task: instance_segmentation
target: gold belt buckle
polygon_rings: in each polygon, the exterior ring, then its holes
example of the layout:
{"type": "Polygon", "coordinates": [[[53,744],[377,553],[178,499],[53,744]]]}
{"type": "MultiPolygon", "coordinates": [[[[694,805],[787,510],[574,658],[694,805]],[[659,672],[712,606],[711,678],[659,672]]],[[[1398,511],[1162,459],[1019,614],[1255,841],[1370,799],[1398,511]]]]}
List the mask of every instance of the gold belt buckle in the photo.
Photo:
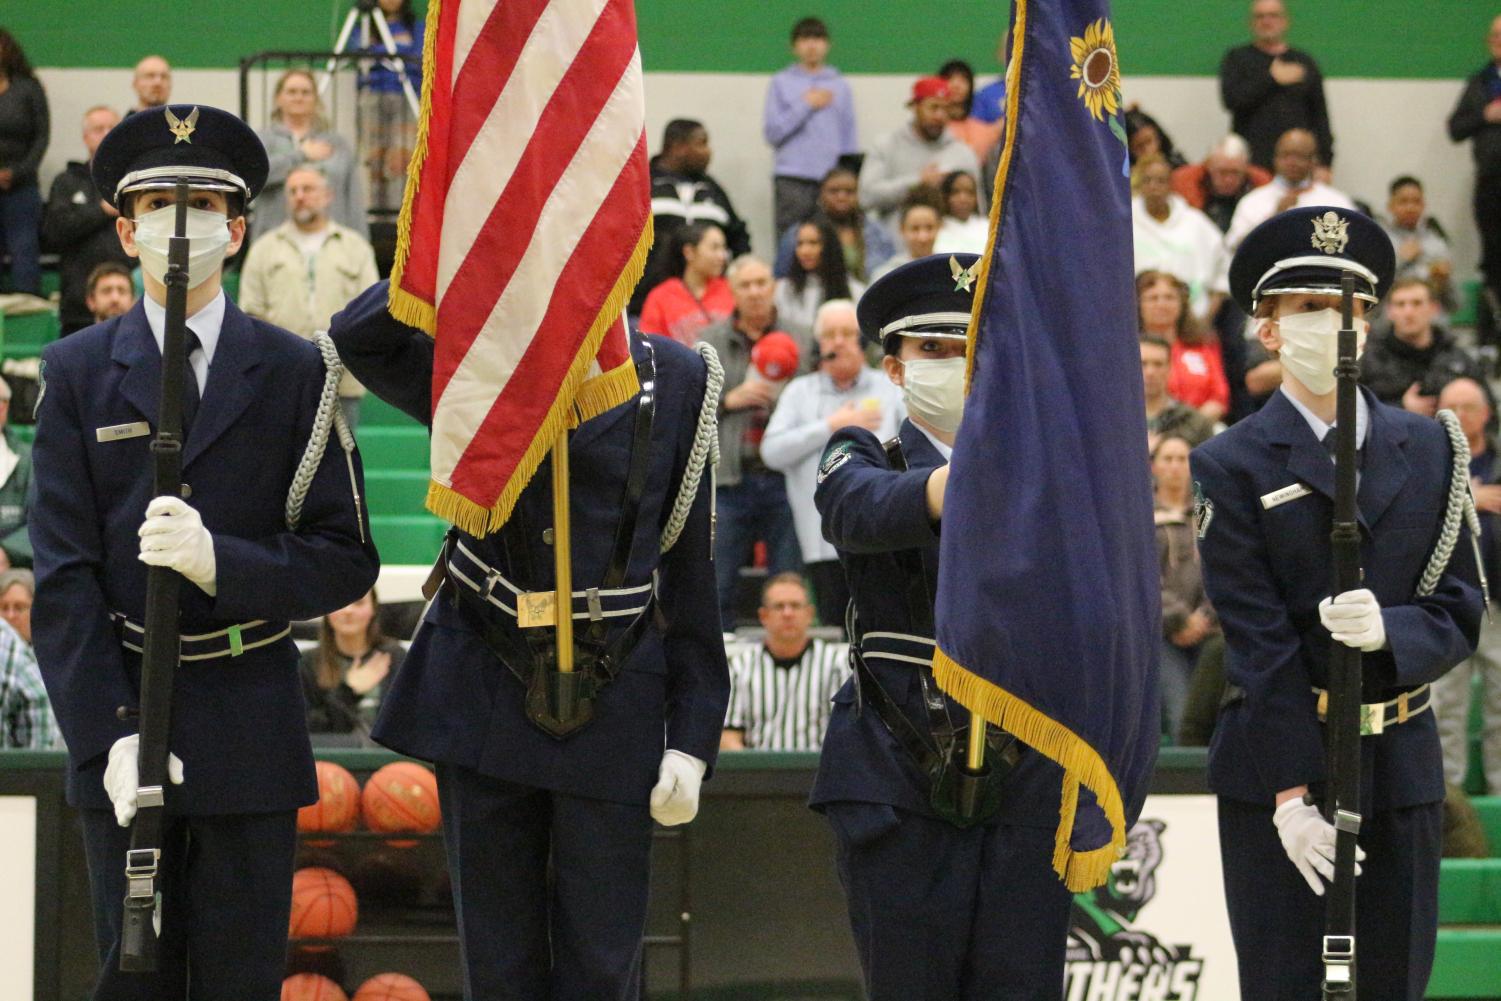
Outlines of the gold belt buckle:
{"type": "Polygon", "coordinates": [[[1362,736],[1377,735],[1384,733],[1385,722],[1384,713],[1385,705],[1381,703],[1375,704],[1362,704],[1360,711],[1360,732],[1362,736]]]}
{"type": "Polygon", "coordinates": [[[544,592],[522,592],[517,599],[517,621],[520,629],[556,626],[556,591],[546,591],[544,592]]]}

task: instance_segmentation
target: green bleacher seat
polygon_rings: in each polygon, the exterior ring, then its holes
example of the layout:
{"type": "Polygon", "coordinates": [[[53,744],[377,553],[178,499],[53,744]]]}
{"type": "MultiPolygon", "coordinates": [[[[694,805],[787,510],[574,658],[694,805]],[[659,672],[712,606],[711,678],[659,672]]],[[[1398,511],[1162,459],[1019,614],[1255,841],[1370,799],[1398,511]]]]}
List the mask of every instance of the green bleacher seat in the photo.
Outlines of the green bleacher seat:
{"type": "Polygon", "coordinates": [[[379,424],[369,425],[362,423],[356,436],[366,470],[383,469],[428,469],[429,443],[426,430],[412,421],[408,426],[379,424]]]}
{"type": "Polygon", "coordinates": [[[419,505],[412,513],[401,515],[373,515],[371,519],[373,536],[383,565],[426,565],[432,563],[441,545],[448,524],[423,512],[419,505]]]}
{"type": "Polygon", "coordinates": [[[1492,856],[1501,857],[1501,794],[1491,796],[1473,796],[1470,801],[1477,811],[1489,845],[1492,856]]]}
{"type": "Polygon", "coordinates": [[[360,415],[360,426],[362,433],[367,425],[400,425],[414,427],[421,427],[418,423],[398,409],[371,393],[367,393],[363,398],[360,415]]]}
{"type": "Polygon", "coordinates": [[[1447,858],[1441,861],[1439,892],[1439,921],[1441,925],[1501,925],[1501,856],[1482,859],[1447,858]]]}
{"type": "Polygon", "coordinates": [[[1458,285],[1458,302],[1456,310],[1450,315],[1449,320],[1450,325],[1456,327],[1471,327],[1476,323],[1478,308],[1478,303],[1482,284],[1478,279],[1463,282],[1458,285]]]}
{"type": "Polygon", "coordinates": [[[430,476],[425,468],[413,469],[372,469],[367,466],[365,470],[366,494],[371,515],[409,515],[423,512],[430,476]]]}
{"type": "Polygon", "coordinates": [[[8,358],[34,357],[40,354],[42,348],[57,338],[60,329],[57,314],[51,311],[33,314],[5,316],[0,327],[0,354],[8,358]]]}
{"type": "Polygon", "coordinates": [[[1501,999],[1501,927],[1487,928],[1439,928],[1434,968],[1427,991],[1428,999],[1501,999]]]}

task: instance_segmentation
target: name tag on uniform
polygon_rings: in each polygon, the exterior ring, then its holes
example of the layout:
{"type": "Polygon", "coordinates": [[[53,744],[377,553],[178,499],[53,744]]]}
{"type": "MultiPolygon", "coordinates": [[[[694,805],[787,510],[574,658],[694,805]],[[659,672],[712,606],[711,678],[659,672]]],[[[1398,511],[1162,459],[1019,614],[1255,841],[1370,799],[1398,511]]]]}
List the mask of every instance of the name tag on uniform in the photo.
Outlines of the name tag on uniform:
{"type": "Polygon", "coordinates": [[[1303,483],[1295,483],[1262,496],[1260,502],[1266,511],[1280,505],[1309,495],[1313,493],[1313,489],[1303,483]]]}
{"type": "Polygon", "coordinates": [[[100,428],[96,429],[96,441],[103,443],[112,442],[144,436],[150,434],[150,427],[147,421],[136,422],[100,428]]]}

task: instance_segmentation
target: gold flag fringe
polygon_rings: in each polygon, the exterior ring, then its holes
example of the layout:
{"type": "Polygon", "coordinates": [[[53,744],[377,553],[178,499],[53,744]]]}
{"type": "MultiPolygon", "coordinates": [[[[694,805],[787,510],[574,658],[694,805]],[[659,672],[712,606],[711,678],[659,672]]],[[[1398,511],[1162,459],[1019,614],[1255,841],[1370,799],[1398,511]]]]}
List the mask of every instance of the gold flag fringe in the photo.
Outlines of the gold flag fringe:
{"type": "Polygon", "coordinates": [[[397,246],[390,276],[388,309],[395,319],[433,335],[436,327],[436,306],[403,289],[401,283],[410,252],[411,230],[415,199],[421,179],[421,172],[428,153],[432,102],[432,90],[435,73],[436,49],[443,0],[430,0],[426,17],[422,65],[422,84],[417,138],[407,169],[407,177],[398,224],[397,246]]]}
{"type": "Polygon", "coordinates": [[[971,672],[939,649],[934,653],[933,670],[939,687],[968,709],[977,713],[1064,768],[1065,774],[1061,792],[1060,821],[1056,833],[1052,867],[1071,892],[1084,892],[1103,884],[1127,843],[1124,810],[1119,788],[1099,754],[1084,739],[1013,694],[971,672]],[[1112,829],[1111,842],[1099,848],[1080,851],[1070,847],[1081,784],[1093,792],[1112,829]]]}
{"type": "Polygon", "coordinates": [[[642,275],[653,237],[652,221],[649,215],[636,245],[568,369],[549,410],[493,507],[486,508],[436,480],[430,481],[425,507],[474,537],[482,537],[504,526],[517,501],[561,431],[632,399],[639,389],[634,365],[629,356],[622,365],[585,382],[589,368],[595,363],[605,334],[620,319],[631,294],[642,275]]]}

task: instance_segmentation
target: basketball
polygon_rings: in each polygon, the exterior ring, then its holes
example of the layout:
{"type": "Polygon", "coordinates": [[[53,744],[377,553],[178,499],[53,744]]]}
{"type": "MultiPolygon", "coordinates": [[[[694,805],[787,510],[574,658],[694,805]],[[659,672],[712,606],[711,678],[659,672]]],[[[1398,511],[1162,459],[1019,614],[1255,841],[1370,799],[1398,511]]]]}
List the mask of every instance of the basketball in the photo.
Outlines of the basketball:
{"type": "Polygon", "coordinates": [[[431,833],[439,827],[441,820],[436,779],[432,771],[419,763],[402,761],[389,764],[376,771],[366,782],[361,798],[364,823],[371,831],[431,833]]]}
{"type": "Polygon", "coordinates": [[[388,972],[375,975],[363,983],[355,993],[353,1001],[430,1001],[430,996],[418,981],[400,973],[388,972]]]}
{"type": "Polygon", "coordinates": [[[318,788],[318,801],[298,810],[297,827],[300,832],[346,832],[354,829],[360,810],[360,787],[353,775],[340,765],[326,761],[317,761],[315,765],[318,788]]]}
{"type": "Polygon", "coordinates": [[[356,895],[350,883],[334,870],[322,867],[306,867],[295,872],[293,879],[292,905],[289,926],[289,937],[335,938],[349,935],[354,928],[358,917],[358,907],[356,895]]]}
{"type": "Polygon", "coordinates": [[[283,982],[281,993],[281,1001],[348,1001],[348,997],[338,984],[326,977],[312,973],[299,973],[288,977],[283,982]]]}

